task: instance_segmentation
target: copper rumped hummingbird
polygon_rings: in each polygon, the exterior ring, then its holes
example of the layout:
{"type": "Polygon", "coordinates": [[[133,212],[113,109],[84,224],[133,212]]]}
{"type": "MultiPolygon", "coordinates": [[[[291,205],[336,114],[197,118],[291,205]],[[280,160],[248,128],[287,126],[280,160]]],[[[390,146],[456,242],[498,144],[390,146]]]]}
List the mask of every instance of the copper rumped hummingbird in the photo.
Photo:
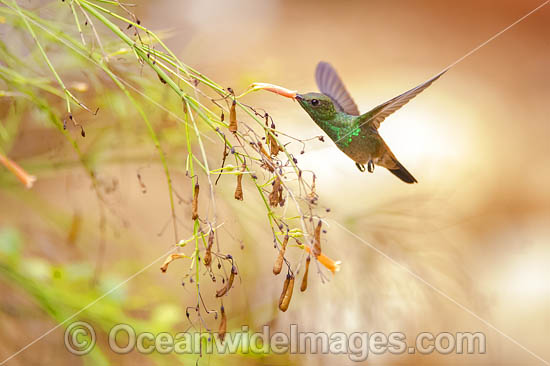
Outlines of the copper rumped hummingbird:
{"type": "Polygon", "coordinates": [[[365,171],[365,163],[369,172],[374,172],[374,165],[378,165],[386,168],[392,173],[406,183],[418,183],[412,175],[397,159],[378,132],[378,128],[384,119],[407,103],[411,99],[420,93],[447,71],[445,70],[422,84],[378,106],[366,113],[360,114],[357,107],[334,68],[326,62],[320,62],[317,66],[315,74],[317,84],[321,93],[313,92],[305,94],[296,94],[295,98],[314,121],[335,143],[337,147],[354,160],[360,171],[365,171]]]}

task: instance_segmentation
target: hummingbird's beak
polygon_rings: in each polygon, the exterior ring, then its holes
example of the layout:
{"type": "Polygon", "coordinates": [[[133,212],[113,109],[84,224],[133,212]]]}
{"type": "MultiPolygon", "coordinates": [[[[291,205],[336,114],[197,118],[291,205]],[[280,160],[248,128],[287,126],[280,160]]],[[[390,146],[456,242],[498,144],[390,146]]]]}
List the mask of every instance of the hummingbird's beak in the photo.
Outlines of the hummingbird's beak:
{"type": "Polygon", "coordinates": [[[296,100],[301,101],[303,98],[300,94],[296,94],[295,97],[296,100]]]}

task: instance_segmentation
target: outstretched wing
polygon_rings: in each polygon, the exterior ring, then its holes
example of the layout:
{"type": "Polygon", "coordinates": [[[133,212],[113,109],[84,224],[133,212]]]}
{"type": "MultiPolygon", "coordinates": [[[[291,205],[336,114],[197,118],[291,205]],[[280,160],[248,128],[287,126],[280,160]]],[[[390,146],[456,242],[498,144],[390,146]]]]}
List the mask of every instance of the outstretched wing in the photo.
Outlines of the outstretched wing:
{"type": "Polygon", "coordinates": [[[378,106],[361,116],[360,121],[361,124],[368,124],[374,128],[378,129],[380,125],[385,119],[387,117],[399,109],[413,98],[424,90],[445,73],[448,70],[445,70],[440,73],[429,80],[418,86],[386,102],[378,106]]]}
{"type": "Polygon", "coordinates": [[[358,116],[360,115],[357,106],[349,94],[340,78],[334,68],[328,63],[320,61],[316,68],[315,77],[319,90],[324,94],[329,96],[340,110],[348,114],[358,116]]]}

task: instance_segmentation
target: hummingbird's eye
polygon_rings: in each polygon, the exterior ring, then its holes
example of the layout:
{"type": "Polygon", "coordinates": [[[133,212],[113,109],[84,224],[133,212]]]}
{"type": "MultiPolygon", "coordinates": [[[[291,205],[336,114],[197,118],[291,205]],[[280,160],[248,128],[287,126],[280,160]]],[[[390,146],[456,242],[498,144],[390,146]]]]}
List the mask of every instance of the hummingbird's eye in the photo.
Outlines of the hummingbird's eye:
{"type": "Polygon", "coordinates": [[[315,99],[313,99],[312,98],[311,103],[313,106],[318,106],[320,104],[319,100],[315,99]]]}

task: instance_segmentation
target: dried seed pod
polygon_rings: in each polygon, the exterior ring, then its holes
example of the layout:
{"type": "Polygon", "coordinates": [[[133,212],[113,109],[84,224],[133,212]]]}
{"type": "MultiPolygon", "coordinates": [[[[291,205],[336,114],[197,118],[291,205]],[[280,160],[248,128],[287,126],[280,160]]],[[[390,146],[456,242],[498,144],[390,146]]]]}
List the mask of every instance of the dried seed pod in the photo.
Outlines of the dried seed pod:
{"type": "Polygon", "coordinates": [[[288,273],[283,284],[283,289],[280,296],[278,304],[279,306],[280,307],[284,299],[284,297],[288,289],[288,286],[290,282],[290,276],[288,273]]]}
{"type": "Polygon", "coordinates": [[[242,180],[243,176],[242,174],[238,174],[237,177],[237,184],[235,192],[234,197],[236,200],[243,200],[243,199],[242,180]]]}
{"type": "Polygon", "coordinates": [[[283,150],[277,142],[274,136],[273,137],[274,132],[272,129],[269,134],[268,132],[268,141],[270,148],[270,153],[272,156],[276,156],[279,152],[283,150]]]}
{"type": "Polygon", "coordinates": [[[223,342],[226,334],[227,324],[227,320],[224,308],[224,306],[222,305],[220,310],[221,314],[221,319],[218,334],[219,339],[223,342]]]}
{"type": "Polygon", "coordinates": [[[316,204],[318,199],[318,196],[316,192],[316,177],[317,176],[313,175],[313,179],[312,184],[311,191],[307,196],[308,201],[312,204],[316,204]]]}
{"type": "Polygon", "coordinates": [[[288,309],[292,297],[294,282],[294,276],[289,274],[288,274],[285,280],[282,293],[279,302],[279,309],[284,312],[288,309]]]}
{"type": "Polygon", "coordinates": [[[313,253],[317,258],[321,253],[321,247],[320,238],[322,225],[322,221],[320,219],[315,230],[314,237],[314,242],[313,253]]]}
{"type": "Polygon", "coordinates": [[[236,102],[234,99],[230,108],[229,129],[229,131],[234,133],[237,132],[238,128],[238,124],[236,114],[236,102]]]}
{"type": "Polygon", "coordinates": [[[272,207],[276,207],[281,201],[282,197],[282,190],[281,181],[278,175],[273,183],[273,187],[272,191],[269,196],[269,202],[272,207]]]}
{"type": "Polygon", "coordinates": [[[197,182],[194,187],[194,192],[192,204],[192,220],[194,220],[198,219],[198,201],[199,189],[199,185],[197,182]]]}
{"type": "Polygon", "coordinates": [[[308,283],[308,275],[310,262],[311,260],[311,258],[308,254],[308,256],[306,259],[305,269],[301,284],[300,290],[302,292],[306,291],[308,283]]]}
{"type": "Polygon", "coordinates": [[[282,245],[277,258],[274,264],[273,271],[274,274],[277,275],[281,272],[286,248],[289,239],[289,235],[285,235],[282,245]]]}
{"type": "Polygon", "coordinates": [[[176,253],[175,253],[168,256],[163,264],[160,268],[163,273],[164,273],[167,271],[168,265],[173,261],[182,258],[186,258],[186,256],[182,254],[176,253]]]}
{"type": "Polygon", "coordinates": [[[257,143],[257,144],[259,148],[261,154],[265,156],[269,161],[272,161],[270,156],[267,152],[263,146],[264,145],[260,142],[257,143]]]}
{"type": "Polygon", "coordinates": [[[214,241],[214,232],[212,231],[209,236],[208,243],[203,261],[206,266],[211,266],[212,254],[211,252],[214,241]]]}
{"type": "Polygon", "coordinates": [[[235,275],[237,274],[237,270],[235,265],[232,265],[232,267],[229,279],[228,280],[225,284],[225,286],[220,289],[216,292],[216,297],[220,297],[225,295],[229,290],[232,286],[232,284],[234,280],[235,275]]]}
{"type": "Polygon", "coordinates": [[[275,171],[275,167],[273,161],[261,142],[258,142],[257,145],[262,159],[262,163],[261,167],[268,170],[272,173],[275,171]]]}

